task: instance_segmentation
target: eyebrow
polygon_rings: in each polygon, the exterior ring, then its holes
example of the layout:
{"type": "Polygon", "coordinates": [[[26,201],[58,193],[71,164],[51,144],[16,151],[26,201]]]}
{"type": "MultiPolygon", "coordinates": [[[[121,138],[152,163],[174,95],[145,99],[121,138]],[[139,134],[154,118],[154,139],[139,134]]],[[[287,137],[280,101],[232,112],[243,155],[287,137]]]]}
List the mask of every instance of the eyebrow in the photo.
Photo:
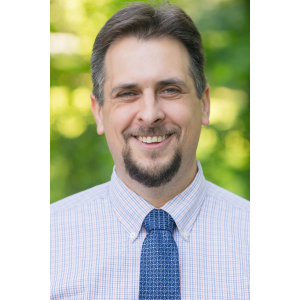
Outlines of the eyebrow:
{"type": "MultiPolygon", "coordinates": [[[[185,89],[189,90],[189,88],[185,82],[177,78],[169,78],[156,82],[155,86],[157,87],[160,86],[165,86],[174,84],[183,86],[185,89]]],[[[134,83],[126,83],[118,85],[117,86],[113,88],[110,94],[111,98],[113,94],[119,90],[130,89],[139,89],[142,87],[138,84],[134,83]]]]}
{"type": "Polygon", "coordinates": [[[170,85],[174,84],[183,86],[185,89],[189,90],[189,88],[185,82],[177,78],[167,78],[169,79],[165,79],[160,81],[156,83],[156,86],[163,86],[170,85]]]}

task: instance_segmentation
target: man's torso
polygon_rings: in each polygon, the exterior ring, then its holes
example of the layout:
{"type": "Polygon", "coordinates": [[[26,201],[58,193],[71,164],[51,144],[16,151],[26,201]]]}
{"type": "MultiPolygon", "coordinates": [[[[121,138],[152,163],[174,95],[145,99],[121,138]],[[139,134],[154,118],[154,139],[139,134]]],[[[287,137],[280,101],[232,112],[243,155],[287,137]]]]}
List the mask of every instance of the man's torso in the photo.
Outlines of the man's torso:
{"type": "MultiPolygon", "coordinates": [[[[137,236],[129,236],[122,223],[122,218],[114,209],[109,198],[110,182],[72,196],[52,205],[51,224],[51,280],[52,284],[51,299],[138,299],[139,283],[140,253],[147,232],[142,228],[137,236]]],[[[187,238],[181,235],[179,231],[175,229],[174,238],[179,250],[179,257],[181,284],[181,299],[249,299],[249,205],[247,201],[206,181],[206,194],[187,238]]]]}

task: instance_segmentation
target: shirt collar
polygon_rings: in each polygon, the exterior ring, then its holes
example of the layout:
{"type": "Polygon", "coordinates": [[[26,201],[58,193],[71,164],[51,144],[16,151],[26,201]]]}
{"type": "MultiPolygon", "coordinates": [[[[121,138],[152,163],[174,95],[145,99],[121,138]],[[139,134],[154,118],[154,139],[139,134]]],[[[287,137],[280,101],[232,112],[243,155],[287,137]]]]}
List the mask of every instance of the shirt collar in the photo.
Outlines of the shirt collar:
{"type": "MultiPolygon", "coordinates": [[[[149,212],[155,208],[149,203],[126,186],[119,178],[114,167],[111,179],[109,198],[112,204],[114,210],[123,227],[132,241],[134,241],[140,232],[144,219],[149,212]]],[[[199,161],[197,161],[198,171],[192,183],[182,192],[165,204],[162,208],[172,216],[183,239],[187,240],[192,229],[194,223],[198,215],[205,197],[206,189],[206,182],[203,174],[201,165],[199,161]]]]}

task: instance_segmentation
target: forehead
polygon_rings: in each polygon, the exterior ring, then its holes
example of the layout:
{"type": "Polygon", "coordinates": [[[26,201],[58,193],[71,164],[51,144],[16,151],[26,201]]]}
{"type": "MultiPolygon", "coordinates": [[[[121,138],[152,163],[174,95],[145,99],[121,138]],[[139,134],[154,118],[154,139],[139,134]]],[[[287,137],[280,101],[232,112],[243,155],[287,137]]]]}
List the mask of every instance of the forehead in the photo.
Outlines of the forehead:
{"type": "Polygon", "coordinates": [[[129,82],[131,83],[135,82],[141,85],[150,85],[165,78],[175,77],[187,82],[189,79],[189,58],[187,50],[181,42],[174,39],[166,38],[152,39],[148,40],[138,39],[134,37],[127,37],[115,42],[108,50],[105,59],[106,83],[107,86],[112,87],[117,84],[129,82]]]}

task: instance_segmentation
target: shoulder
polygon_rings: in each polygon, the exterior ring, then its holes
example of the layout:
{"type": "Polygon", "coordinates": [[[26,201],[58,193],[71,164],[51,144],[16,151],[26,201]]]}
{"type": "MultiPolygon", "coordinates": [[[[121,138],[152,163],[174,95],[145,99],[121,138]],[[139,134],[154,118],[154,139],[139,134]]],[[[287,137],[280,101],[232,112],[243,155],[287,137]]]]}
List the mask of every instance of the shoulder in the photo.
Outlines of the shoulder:
{"type": "Polygon", "coordinates": [[[206,197],[220,205],[228,206],[229,207],[234,210],[240,210],[246,212],[244,213],[249,213],[250,209],[250,201],[247,200],[235,194],[216,185],[210,182],[206,181],[207,185],[206,186],[206,197]]]}
{"type": "Polygon", "coordinates": [[[250,226],[250,202],[247,200],[212,183],[207,182],[206,189],[206,195],[202,210],[203,226],[206,226],[212,234],[214,228],[219,236],[223,238],[225,233],[228,239],[228,243],[232,243],[234,241],[242,241],[243,245],[249,244],[250,226]]]}
{"type": "Polygon", "coordinates": [[[110,182],[108,182],[91,188],[81,192],[75,194],[58,201],[50,205],[50,211],[51,215],[55,215],[59,213],[67,211],[73,209],[80,209],[84,206],[95,201],[99,201],[103,200],[107,197],[109,190],[110,182]]]}
{"type": "Polygon", "coordinates": [[[237,230],[248,231],[250,219],[250,202],[243,198],[214,184],[210,182],[207,182],[206,189],[206,197],[204,206],[205,212],[213,218],[213,220],[221,224],[227,228],[227,226],[231,228],[233,225],[234,231],[237,230]]]}

